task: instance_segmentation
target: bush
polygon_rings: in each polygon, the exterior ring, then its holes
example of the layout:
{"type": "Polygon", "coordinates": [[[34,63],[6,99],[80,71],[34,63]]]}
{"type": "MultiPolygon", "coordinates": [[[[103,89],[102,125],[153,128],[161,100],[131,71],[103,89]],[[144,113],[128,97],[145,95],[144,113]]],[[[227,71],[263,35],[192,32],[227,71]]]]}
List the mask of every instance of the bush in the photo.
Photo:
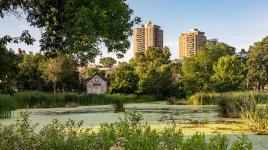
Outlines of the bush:
{"type": "Polygon", "coordinates": [[[250,111],[243,111],[242,115],[241,115],[243,120],[247,123],[250,128],[255,131],[266,132],[268,132],[268,106],[260,106],[255,109],[256,110],[250,111]]]}
{"type": "Polygon", "coordinates": [[[219,135],[213,136],[209,139],[206,138],[204,134],[198,133],[188,138],[184,138],[183,132],[174,126],[165,128],[159,131],[151,128],[147,124],[143,124],[140,122],[142,118],[140,114],[134,113],[126,113],[124,118],[119,122],[108,124],[101,124],[100,129],[96,131],[94,131],[89,128],[82,127],[82,122],[77,123],[71,120],[61,124],[56,120],[42,128],[39,132],[35,131],[36,126],[31,124],[29,120],[29,113],[22,112],[20,118],[17,119],[16,123],[8,126],[0,126],[0,145],[1,149],[101,149],[105,150],[114,149],[145,150],[179,149],[182,150],[225,150],[229,149],[236,150],[247,150],[252,149],[252,145],[245,135],[240,139],[234,141],[234,144],[229,144],[229,141],[225,135],[219,135]]]}

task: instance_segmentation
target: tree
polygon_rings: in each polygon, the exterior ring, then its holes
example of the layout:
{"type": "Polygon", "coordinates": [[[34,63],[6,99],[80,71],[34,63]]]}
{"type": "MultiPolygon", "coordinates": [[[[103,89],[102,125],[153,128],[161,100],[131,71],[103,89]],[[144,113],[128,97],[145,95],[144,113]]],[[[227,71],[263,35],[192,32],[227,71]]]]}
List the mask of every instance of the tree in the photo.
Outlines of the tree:
{"type": "Polygon", "coordinates": [[[114,58],[110,57],[104,57],[100,59],[100,64],[104,65],[102,66],[105,67],[111,68],[116,62],[116,60],[114,58]]]}
{"type": "MultiPolygon", "coordinates": [[[[42,79],[43,77],[46,81],[54,83],[53,84],[53,90],[55,94],[57,90],[57,83],[62,80],[67,76],[70,74],[71,74],[77,70],[77,66],[72,60],[72,56],[60,55],[55,58],[49,58],[41,63],[39,67],[39,69],[42,73],[42,79]]],[[[77,76],[77,81],[79,77],[80,76],[77,76]]],[[[61,81],[64,83],[65,83],[65,81],[61,81]]]]}
{"type": "Polygon", "coordinates": [[[103,43],[106,46],[109,52],[115,52],[121,58],[123,55],[130,46],[130,43],[127,38],[132,35],[132,27],[136,24],[140,22],[140,19],[136,17],[132,20],[133,11],[124,0],[45,0],[11,0],[9,1],[1,0],[0,14],[3,18],[5,12],[10,12],[13,14],[23,10],[27,17],[27,21],[33,26],[43,29],[43,30],[40,42],[41,50],[48,53],[55,51],[60,51],[66,53],[75,55],[83,65],[89,61],[93,61],[96,56],[100,54],[99,44],[103,43]]]}
{"type": "Polygon", "coordinates": [[[18,72],[18,71],[17,62],[18,64],[17,58],[13,51],[9,50],[7,50],[5,46],[1,44],[0,45],[0,93],[9,94],[13,93],[15,89],[15,79],[18,72]]]}
{"type": "Polygon", "coordinates": [[[164,49],[149,47],[146,51],[139,53],[136,54],[134,59],[130,61],[132,65],[135,66],[135,71],[138,75],[140,79],[138,83],[138,88],[137,92],[141,94],[147,94],[154,95],[159,99],[161,99],[169,95],[169,87],[172,86],[173,82],[172,83],[171,69],[170,65],[171,61],[169,59],[171,54],[170,53],[169,49],[165,47],[164,49]]]}
{"type": "Polygon", "coordinates": [[[41,77],[41,73],[39,69],[38,69],[41,62],[42,62],[44,58],[45,57],[40,54],[37,54],[33,55],[27,55],[23,56],[23,58],[22,62],[18,64],[18,66],[20,70],[18,75],[17,84],[19,90],[32,90],[41,89],[44,82],[42,78],[41,77]]]}
{"type": "Polygon", "coordinates": [[[50,58],[42,63],[41,64],[39,68],[42,73],[42,76],[45,80],[53,82],[53,89],[54,93],[56,93],[56,89],[57,83],[60,79],[63,71],[62,69],[63,65],[63,57],[59,57],[57,58],[50,58]]]}
{"type": "Polygon", "coordinates": [[[110,92],[113,93],[124,93],[128,94],[133,93],[137,90],[137,85],[139,78],[137,74],[135,72],[134,67],[127,63],[123,62],[121,63],[119,63],[118,67],[112,71],[109,75],[110,83],[110,92]]]}
{"type": "Polygon", "coordinates": [[[223,92],[239,90],[243,89],[243,79],[242,68],[240,58],[235,55],[231,55],[233,56],[224,56],[220,58],[219,59],[217,63],[213,65],[213,68],[214,74],[211,78],[211,79],[213,83],[213,90],[217,92],[223,92]]]}
{"type": "Polygon", "coordinates": [[[235,54],[235,48],[223,43],[216,40],[209,40],[200,48],[200,52],[197,54],[189,58],[185,58],[183,61],[182,71],[183,73],[183,82],[186,94],[189,96],[196,93],[197,92],[204,92],[211,91],[213,87],[211,85],[211,77],[214,73],[213,68],[214,63],[216,63],[220,57],[228,55],[232,55],[235,54]]]}
{"type": "Polygon", "coordinates": [[[267,82],[268,72],[268,37],[265,37],[262,41],[254,43],[254,45],[252,46],[250,46],[249,51],[247,63],[247,76],[249,80],[249,82],[251,82],[252,87],[255,88],[255,86],[257,90],[259,90],[263,89],[267,82]]]}

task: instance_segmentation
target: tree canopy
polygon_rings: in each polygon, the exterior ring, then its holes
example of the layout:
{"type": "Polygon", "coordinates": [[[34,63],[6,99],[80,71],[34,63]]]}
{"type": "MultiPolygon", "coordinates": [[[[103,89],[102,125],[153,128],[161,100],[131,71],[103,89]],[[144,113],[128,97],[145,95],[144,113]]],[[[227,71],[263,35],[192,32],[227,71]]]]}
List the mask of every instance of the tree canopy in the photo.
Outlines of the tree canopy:
{"type": "Polygon", "coordinates": [[[219,58],[217,63],[213,65],[213,69],[214,73],[211,78],[213,86],[213,90],[217,92],[223,92],[239,90],[243,89],[243,83],[242,64],[240,59],[236,55],[232,55],[232,56],[227,55],[220,58],[219,58]]]}
{"type": "Polygon", "coordinates": [[[203,91],[203,92],[212,90],[211,81],[211,77],[214,73],[213,69],[213,65],[217,62],[220,57],[228,55],[232,55],[235,54],[235,48],[223,43],[216,40],[209,40],[200,48],[200,52],[197,54],[189,58],[185,58],[183,62],[182,70],[183,76],[183,82],[185,91],[187,95],[191,95],[197,92],[199,92],[203,91]]]}
{"type": "Polygon", "coordinates": [[[254,43],[254,45],[252,46],[250,46],[249,51],[247,62],[247,76],[249,80],[252,84],[253,88],[255,87],[259,90],[265,86],[267,82],[268,72],[268,37],[265,37],[262,41],[254,43]]]}
{"type": "Polygon", "coordinates": [[[115,63],[116,65],[116,60],[114,58],[110,57],[102,57],[104,58],[100,58],[100,62],[98,62],[104,66],[102,67],[106,67],[111,68],[115,63]]]}
{"type": "Polygon", "coordinates": [[[40,41],[41,50],[48,53],[57,50],[62,52],[76,55],[76,58],[83,64],[89,61],[93,61],[96,56],[100,54],[99,46],[103,43],[107,48],[109,52],[115,52],[121,58],[123,55],[130,46],[130,43],[127,38],[132,34],[132,29],[133,25],[140,22],[140,19],[136,17],[132,18],[133,10],[129,8],[128,4],[126,4],[125,0],[64,0],[14,0],[7,1],[5,0],[1,0],[0,11],[0,16],[3,17],[5,13],[11,13],[16,15],[19,11],[23,10],[29,23],[33,26],[42,29],[42,35],[40,41]]]}

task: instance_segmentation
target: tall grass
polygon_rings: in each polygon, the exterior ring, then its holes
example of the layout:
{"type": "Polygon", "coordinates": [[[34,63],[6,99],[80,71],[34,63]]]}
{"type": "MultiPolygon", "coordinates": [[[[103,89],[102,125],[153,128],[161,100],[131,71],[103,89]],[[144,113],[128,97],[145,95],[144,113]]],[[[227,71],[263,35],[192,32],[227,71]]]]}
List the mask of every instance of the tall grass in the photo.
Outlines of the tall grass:
{"type": "Polygon", "coordinates": [[[174,126],[165,128],[162,130],[155,130],[146,124],[142,124],[140,114],[130,113],[132,114],[126,114],[125,118],[118,122],[109,124],[101,124],[100,129],[96,131],[83,127],[83,123],[77,123],[71,120],[70,120],[65,123],[60,123],[56,120],[41,129],[40,132],[36,132],[35,125],[31,125],[28,113],[22,113],[20,118],[18,118],[16,123],[9,126],[0,126],[0,149],[70,149],[115,150],[170,150],[174,149],[187,150],[225,150],[229,149],[234,150],[248,150],[252,149],[252,145],[246,136],[233,142],[232,144],[229,143],[229,139],[224,135],[216,135],[208,139],[203,133],[197,133],[192,136],[185,138],[181,130],[174,126]]]}
{"type": "Polygon", "coordinates": [[[255,110],[251,111],[245,110],[242,114],[241,116],[243,120],[247,123],[250,128],[255,131],[266,132],[268,132],[268,107],[267,105],[265,106],[258,106],[255,110]]]}
{"type": "Polygon", "coordinates": [[[113,106],[119,106],[121,112],[123,103],[132,102],[147,102],[155,100],[156,99],[152,96],[147,95],[123,94],[87,94],[65,93],[47,93],[35,91],[32,91],[28,92],[23,92],[17,93],[12,96],[6,95],[0,95],[0,118],[7,118],[11,116],[11,111],[15,109],[24,108],[49,108],[62,107],[69,106],[69,104],[82,105],[104,105],[117,104],[113,106]]]}
{"type": "Polygon", "coordinates": [[[15,110],[16,106],[16,102],[12,96],[6,95],[0,95],[0,118],[10,118],[11,116],[11,111],[15,110]]]}
{"type": "Polygon", "coordinates": [[[260,104],[264,104],[268,103],[268,93],[264,92],[248,91],[244,91],[246,92],[235,92],[217,93],[198,93],[194,95],[189,98],[189,102],[190,104],[199,105],[214,105],[218,104],[219,101],[226,98],[227,97],[235,97],[243,99],[246,97],[252,97],[256,102],[256,103],[260,104]]]}
{"type": "Polygon", "coordinates": [[[232,93],[228,95],[225,95],[227,96],[221,98],[218,102],[218,106],[220,107],[220,112],[221,116],[228,117],[236,118],[241,117],[242,112],[245,111],[254,111],[256,108],[256,102],[253,96],[251,95],[242,95],[238,94],[238,96],[236,93],[232,93]]]}

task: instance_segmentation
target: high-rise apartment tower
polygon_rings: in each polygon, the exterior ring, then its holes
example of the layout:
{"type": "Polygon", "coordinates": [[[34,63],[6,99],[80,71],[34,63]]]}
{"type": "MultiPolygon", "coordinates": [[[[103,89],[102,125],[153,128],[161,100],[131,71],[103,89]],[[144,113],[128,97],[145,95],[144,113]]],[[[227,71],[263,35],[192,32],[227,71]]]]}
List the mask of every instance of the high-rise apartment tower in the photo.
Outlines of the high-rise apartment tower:
{"type": "Polygon", "coordinates": [[[187,57],[191,57],[190,56],[198,53],[200,49],[200,48],[206,41],[206,39],[205,32],[202,32],[197,29],[190,29],[190,31],[182,33],[181,34],[179,38],[179,56],[180,60],[183,60],[183,58],[187,57]]]}
{"type": "Polygon", "coordinates": [[[148,49],[148,47],[157,47],[162,49],[163,47],[163,30],[160,29],[160,26],[152,24],[151,22],[148,22],[144,24],[139,28],[134,29],[134,51],[135,53],[140,52],[142,52],[148,49]]]}

